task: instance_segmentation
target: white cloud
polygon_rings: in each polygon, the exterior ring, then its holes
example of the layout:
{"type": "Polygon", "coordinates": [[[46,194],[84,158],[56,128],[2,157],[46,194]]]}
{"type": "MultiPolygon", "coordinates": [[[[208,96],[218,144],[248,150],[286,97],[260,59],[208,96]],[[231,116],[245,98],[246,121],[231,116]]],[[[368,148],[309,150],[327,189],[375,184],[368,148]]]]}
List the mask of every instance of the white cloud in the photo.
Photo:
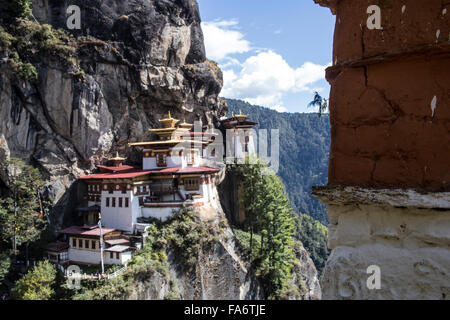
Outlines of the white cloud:
{"type": "Polygon", "coordinates": [[[281,113],[286,112],[288,112],[288,110],[285,106],[281,105],[276,105],[270,108],[276,111],[281,113]]]}
{"type": "Polygon", "coordinates": [[[208,58],[219,62],[229,57],[229,55],[239,53],[244,53],[251,50],[250,42],[244,39],[244,35],[240,31],[236,30],[238,25],[238,21],[234,19],[232,20],[219,20],[202,23],[202,29],[204,34],[206,53],[208,58]]]}
{"type": "Polygon", "coordinates": [[[230,69],[224,71],[224,86],[221,95],[228,98],[242,99],[250,103],[264,106],[280,110],[286,110],[282,103],[283,96],[288,93],[293,93],[303,91],[312,91],[311,85],[325,77],[325,69],[328,65],[323,66],[308,62],[304,63],[301,67],[294,69],[280,55],[270,50],[264,51],[250,57],[243,63],[240,71],[236,72],[230,69]]]}
{"type": "MultiPolygon", "coordinates": [[[[241,99],[253,104],[265,106],[281,112],[286,112],[287,108],[283,105],[283,98],[287,95],[306,91],[311,93],[316,90],[320,92],[324,88],[318,88],[316,82],[325,78],[325,70],[329,65],[320,65],[308,62],[297,68],[291,67],[282,56],[271,50],[252,46],[250,42],[246,40],[239,28],[239,22],[235,19],[229,20],[218,20],[202,23],[207,57],[218,62],[223,72],[224,80],[224,86],[220,96],[230,98],[241,99]],[[243,62],[233,54],[251,53],[252,55],[243,62]]],[[[283,32],[272,24],[270,26],[275,34],[283,32]]]]}

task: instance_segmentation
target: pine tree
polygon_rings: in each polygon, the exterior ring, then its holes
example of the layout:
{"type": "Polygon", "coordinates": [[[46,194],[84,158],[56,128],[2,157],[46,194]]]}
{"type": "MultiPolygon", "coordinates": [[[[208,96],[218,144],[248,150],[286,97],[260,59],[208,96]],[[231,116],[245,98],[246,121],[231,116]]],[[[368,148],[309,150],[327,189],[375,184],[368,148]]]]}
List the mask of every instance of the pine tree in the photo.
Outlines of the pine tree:
{"type": "Polygon", "coordinates": [[[259,161],[254,164],[250,164],[243,166],[237,166],[236,170],[241,179],[242,192],[240,200],[241,207],[245,210],[250,231],[250,256],[254,265],[264,280],[267,296],[272,299],[283,298],[289,287],[289,281],[292,277],[292,268],[295,257],[293,252],[295,224],[293,212],[281,181],[275,174],[263,175],[263,170],[267,167],[259,161]],[[259,253],[253,253],[253,232],[260,234],[259,253]]]}
{"type": "Polygon", "coordinates": [[[25,243],[27,259],[28,261],[28,245],[39,238],[46,225],[47,222],[44,216],[44,211],[46,207],[46,203],[42,201],[40,194],[41,189],[44,183],[38,170],[25,164],[21,159],[11,159],[0,164],[0,169],[3,175],[7,177],[7,183],[9,190],[9,196],[0,199],[0,239],[11,244],[12,253],[14,257],[17,255],[17,248],[25,243]]]}

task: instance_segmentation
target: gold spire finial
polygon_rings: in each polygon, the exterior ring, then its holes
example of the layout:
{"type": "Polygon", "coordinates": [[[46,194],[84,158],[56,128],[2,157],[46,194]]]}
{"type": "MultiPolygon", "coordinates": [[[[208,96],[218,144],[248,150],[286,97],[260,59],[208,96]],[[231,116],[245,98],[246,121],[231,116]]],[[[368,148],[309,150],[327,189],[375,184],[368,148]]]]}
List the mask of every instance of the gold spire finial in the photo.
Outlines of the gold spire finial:
{"type": "Polygon", "coordinates": [[[116,151],[116,158],[119,158],[119,153],[120,152],[116,151]]]}
{"type": "Polygon", "coordinates": [[[232,113],[232,117],[235,117],[234,110],[232,113]]]}
{"type": "Polygon", "coordinates": [[[240,109],[239,111],[239,115],[242,115],[242,110],[240,109]]]}
{"type": "Polygon", "coordinates": [[[169,110],[168,114],[168,118],[171,119],[171,114],[169,110]]]}

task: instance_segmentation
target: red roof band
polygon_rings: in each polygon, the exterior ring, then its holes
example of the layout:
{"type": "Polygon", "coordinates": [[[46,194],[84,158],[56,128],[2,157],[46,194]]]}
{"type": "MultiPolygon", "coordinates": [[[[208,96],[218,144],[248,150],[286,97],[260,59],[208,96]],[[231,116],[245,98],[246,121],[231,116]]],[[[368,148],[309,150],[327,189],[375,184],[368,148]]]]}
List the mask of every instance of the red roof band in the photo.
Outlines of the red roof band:
{"type": "Polygon", "coordinates": [[[79,180],[102,179],[126,179],[138,177],[151,174],[162,174],[166,173],[175,174],[183,174],[190,173],[188,174],[199,173],[216,173],[221,170],[208,167],[187,167],[183,168],[180,166],[178,167],[149,170],[144,171],[140,170],[132,171],[128,171],[124,173],[104,173],[89,175],[80,176],[79,180]]]}
{"type": "MultiPolygon", "coordinates": [[[[97,227],[92,229],[88,229],[83,227],[77,226],[71,226],[71,227],[58,231],[58,233],[66,234],[70,235],[91,236],[99,237],[100,235],[100,229],[97,227]]],[[[102,228],[102,234],[105,235],[118,230],[115,229],[109,228],[108,228],[102,228]]]]}

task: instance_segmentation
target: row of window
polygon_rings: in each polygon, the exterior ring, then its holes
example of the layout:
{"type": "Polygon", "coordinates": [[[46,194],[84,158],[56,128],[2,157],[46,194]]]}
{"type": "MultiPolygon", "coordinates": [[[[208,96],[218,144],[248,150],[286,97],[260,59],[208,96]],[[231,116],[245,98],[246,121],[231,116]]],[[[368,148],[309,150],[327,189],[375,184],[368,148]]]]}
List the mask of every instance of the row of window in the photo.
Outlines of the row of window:
{"type": "Polygon", "coordinates": [[[185,178],[183,181],[185,189],[185,190],[190,191],[196,191],[200,189],[200,182],[198,178],[188,179],[185,178]]]}
{"type": "MultiPolygon", "coordinates": [[[[120,253],[116,252],[115,257],[118,261],[120,258],[120,253]]],[[[110,259],[114,259],[114,252],[110,252],[110,259]]]]}
{"type": "Polygon", "coordinates": [[[86,249],[90,249],[94,250],[97,249],[97,242],[96,240],[92,240],[80,239],[72,238],[72,246],[73,248],[86,249]]]}
{"type": "MultiPolygon", "coordinates": [[[[161,153],[160,153],[156,155],[156,163],[158,167],[167,167],[167,154],[161,153]]],[[[195,160],[199,155],[197,151],[190,151],[186,153],[186,160],[188,165],[193,165],[195,161],[195,160]]],[[[180,152],[180,156],[182,156],[181,150],[180,152]]]]}
{"type": "Polygon", "coordinates": [[[128,208],[129,206],[129,198],[127,197],[123,198],[121,197],[117,198],[113,197],[111,198],[107,197],[106,200],[106,207],[111,207],[115,208],[117,204],[119,208],[126,207],[124,208],[128,208]]]}
{"type": "Polygon", "coordinates": [[[100,185],[88,185],[88,191],[95,191],[100,192],[100,185]]]}

